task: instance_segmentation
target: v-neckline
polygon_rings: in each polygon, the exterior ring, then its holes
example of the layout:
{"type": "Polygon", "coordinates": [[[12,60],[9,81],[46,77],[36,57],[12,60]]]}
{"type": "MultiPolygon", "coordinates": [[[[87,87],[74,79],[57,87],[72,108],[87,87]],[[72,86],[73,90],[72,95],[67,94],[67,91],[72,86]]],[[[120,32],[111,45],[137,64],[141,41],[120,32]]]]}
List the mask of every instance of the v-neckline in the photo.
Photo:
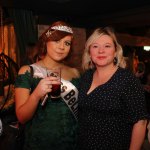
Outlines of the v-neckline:
{"type": "Polygon", "coordinates": [[[89,79],[90,77],[89,83],[87,87],[87,88],[86,92],[87,90],[86,95],[88,96],[92,94],[97,88],[101,88],[107,85],[112,81],[119,70],[119,66],[116,71],[114,73],[110,78],[110,79],[103,84],[96,86],[92,91],[88,92],[91,86],[93,79],[93,75],[95,70],[94,69],[90,72],[90,76],[89,79]]]}

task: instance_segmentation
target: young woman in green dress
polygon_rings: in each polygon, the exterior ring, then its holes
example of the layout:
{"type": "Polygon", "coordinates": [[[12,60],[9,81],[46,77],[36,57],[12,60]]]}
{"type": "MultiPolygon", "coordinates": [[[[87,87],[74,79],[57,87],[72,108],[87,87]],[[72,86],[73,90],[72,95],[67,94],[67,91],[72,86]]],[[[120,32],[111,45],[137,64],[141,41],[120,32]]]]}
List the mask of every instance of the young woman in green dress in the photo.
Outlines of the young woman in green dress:
{"type": "Polygon", "coordinates": [[[72,150],[76,149],[76,137],[77,119],[76,115],[77,109],[77,100],[78,92],[77,88],[78,84],[79,73],[77,69],[69,67],[63,63],[64,60],[68,55],[70,51],[73,38],[73,30],[69,25],[61,21],[59,21],[54,23],[43,33],[39,39],[40,46],[39,50],[43,58],[39,61],[31,65],[33,69],[33,75],[32,75],[30,66],[22,66],[19,71],[18,76],[15,83],[15,92],[16,112],[18,119],[20,123],[25,124],[25,140],[23,148],[25,150],[72,150]],[[47,69],[51,69],[54,68],[61,68],[61,94],[60,98],[51,98],[50,92],[52,91],[52,84],[58,82],[55,77],[47,77],[47,69]],[[42,106],[43,98],[46,102],[42,106]]]}

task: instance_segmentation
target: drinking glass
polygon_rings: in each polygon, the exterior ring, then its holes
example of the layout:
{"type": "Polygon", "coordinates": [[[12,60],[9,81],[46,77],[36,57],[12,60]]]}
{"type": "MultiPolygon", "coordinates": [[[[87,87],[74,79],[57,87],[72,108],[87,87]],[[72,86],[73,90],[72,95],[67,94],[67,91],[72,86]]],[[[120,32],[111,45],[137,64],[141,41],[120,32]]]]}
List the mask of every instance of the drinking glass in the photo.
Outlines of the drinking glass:
{"type": "Polygon", "coordinates": [[[50,93],[51,98],[56,98],[60,97],[61,91],[61,69],[60,68],[57,68],[53,69],[47,69],[47,76],[57,77],[56,78],[58,79],[59,83],[55,84],[54,82],[52,85],[52,91],[50,93]]]}

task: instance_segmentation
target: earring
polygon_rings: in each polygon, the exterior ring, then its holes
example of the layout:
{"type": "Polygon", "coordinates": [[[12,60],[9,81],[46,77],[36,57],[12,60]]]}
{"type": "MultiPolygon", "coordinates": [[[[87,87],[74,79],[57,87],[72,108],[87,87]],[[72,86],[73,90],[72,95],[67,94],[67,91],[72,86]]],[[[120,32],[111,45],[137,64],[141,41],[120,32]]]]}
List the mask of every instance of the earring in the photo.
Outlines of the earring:
{"type": "Polygon", "coordinates": [[[90,67],[92,65],[92,61],[90,59],[89,64],[90,67]]]}
{"type": "Polygon", "coordinates": [[[93,68],[93,63],[91,59],[89,62],[89,67],[92,68],[93,68]]]}
{"type": "Polygon", "coordinates": [[[113,63],[115,64],[113,65],[117,65],[118,61],[117,57],[114,57],[113,63]]]}

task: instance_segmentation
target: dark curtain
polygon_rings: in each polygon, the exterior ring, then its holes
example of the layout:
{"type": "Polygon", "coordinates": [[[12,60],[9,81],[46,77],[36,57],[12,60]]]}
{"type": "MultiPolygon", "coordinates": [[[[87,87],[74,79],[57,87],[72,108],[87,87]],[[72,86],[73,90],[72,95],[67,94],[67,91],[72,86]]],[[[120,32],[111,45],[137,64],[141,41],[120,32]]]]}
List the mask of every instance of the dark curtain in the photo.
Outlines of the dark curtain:
{"type": "Polygon", "coordinates": [[[35,16],[34,16],[32,11],[28,10],[13,9],[11,12],[12,17],[14,24],[15,31],[18,45],[19,47],[20,59],[21,61],[23,56],[24,58],[26,51],[26,47],[28,43],[35,43],[37,41],[38,37],[37,25],[36,24],[35,16]]]}

